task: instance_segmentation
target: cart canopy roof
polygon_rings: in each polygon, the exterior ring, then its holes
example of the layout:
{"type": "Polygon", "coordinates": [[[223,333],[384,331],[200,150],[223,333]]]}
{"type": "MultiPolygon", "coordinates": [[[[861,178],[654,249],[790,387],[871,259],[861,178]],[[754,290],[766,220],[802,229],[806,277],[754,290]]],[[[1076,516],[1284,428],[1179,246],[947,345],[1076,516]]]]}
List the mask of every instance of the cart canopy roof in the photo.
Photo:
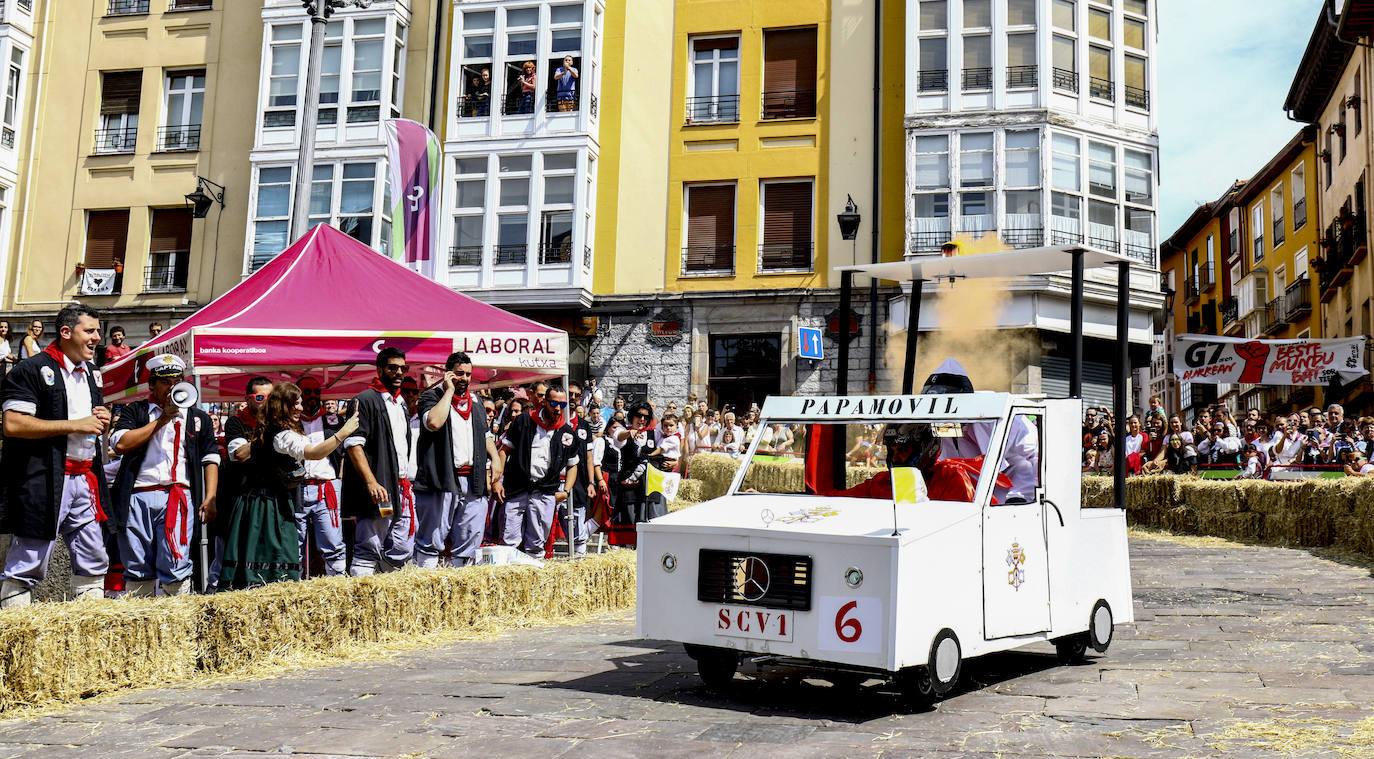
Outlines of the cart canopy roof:
{"type": "Polygon", "coordinates": [[[1071,269],[1073,252],[1082,251],[1085,270],[1115,263],[1130,262],[1128,257],[1080,246],[1047,246],[1043,247],[945,257],[924,256],[902,261],[837,267],[836,272],[850,271],[883,279],[897,281],[926,280],[931,281],[948,278],[969,278],[1010,277],[1057,273],[1071,269]]]}

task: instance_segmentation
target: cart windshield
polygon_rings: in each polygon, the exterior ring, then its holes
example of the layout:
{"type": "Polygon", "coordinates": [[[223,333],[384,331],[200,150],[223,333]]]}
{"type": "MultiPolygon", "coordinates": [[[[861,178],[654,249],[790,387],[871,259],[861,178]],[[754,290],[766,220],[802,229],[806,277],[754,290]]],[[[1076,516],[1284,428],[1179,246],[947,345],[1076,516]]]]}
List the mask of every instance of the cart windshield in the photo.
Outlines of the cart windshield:
{"type": "Polygon", "coordinates": [[[892,499],[893,489],[889,465],[920,468],[931,500],[972,501],[983,468],[981,456],[993,434],[997,422],[911,422],[879,423],[766,423],[760,427],[758,442],[744,463],[744,476],[737,492],[744,494],[816,495],[892,499]]]}

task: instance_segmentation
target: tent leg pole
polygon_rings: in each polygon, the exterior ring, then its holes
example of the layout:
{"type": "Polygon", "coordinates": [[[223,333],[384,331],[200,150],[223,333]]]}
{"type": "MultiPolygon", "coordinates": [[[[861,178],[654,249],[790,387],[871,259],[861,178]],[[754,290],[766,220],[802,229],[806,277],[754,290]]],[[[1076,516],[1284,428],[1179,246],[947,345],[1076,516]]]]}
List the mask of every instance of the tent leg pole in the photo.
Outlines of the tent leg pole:
{"type": "MultiPolygon", "coordinates": [[[[1128,262],[1117,263],[1118,274],[1116,322],[1117,348],[1114,365],[1114,375],[1113,414],[1117,430],[1125,430],[1127,384],[1129,379],[1129,295],[1130,271],[1128,262]]],[[[1125,468],[1125,448],[1123,439],[1119,434],[1114,449],[1113,473],[1114,479],[1114,506],[1119,509],[1126,509],[1125,468]]]]}
{"type": "Polygon", "coordinates": [[[1084,272],[1083,249],[1071,250],[1072,265],[1070,369],[1069,380],[1069,397],[1082,399],[1083,323],[1084,291],[1084,272]]]}
{"type": "MultiPolygon", "coordinates": [[[[193,567],[193,574],[194,586],[200,594],[204,594],[208,591],[210,562],[209,553],[209,539],[208,528],[204,521],[197,517],[196,522],[195,535],[197,555],[193,567]]],[[[198,398],[203,396],[202,379],[199,374],[193,374],[193,379],[198,398]]],[[[203,504],[205,496],[203,475],[199,494],[199,502],[203,504]]]]}
{"type": "Polygon", "coordinates": [[[850,325],[849,316],[852,298],[852,291],[853,273],[845,270],[841,275],[839,317],[836,395],[843,396],[848,395],[848,388],[850,325]]]}
{"type": "MultiPolygon", "coordinates": [[[[907,326],[907,334],[902,386],[902,394],[912,394],[914,387],[914,376],[919,334],[920,312],[923,291],[924,279],[917,279],[912,281],[911,294],[908,301],[907,326]]],[[[869,339],[875,339],[874,335],[869,339]]]]}

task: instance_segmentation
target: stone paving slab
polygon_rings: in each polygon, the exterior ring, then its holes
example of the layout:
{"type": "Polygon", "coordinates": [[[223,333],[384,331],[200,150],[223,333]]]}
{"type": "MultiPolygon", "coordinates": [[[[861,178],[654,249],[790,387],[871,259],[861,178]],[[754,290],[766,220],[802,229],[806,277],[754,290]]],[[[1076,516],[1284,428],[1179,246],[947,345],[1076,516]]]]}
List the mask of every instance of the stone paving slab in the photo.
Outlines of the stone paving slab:
{"type": "Polygon", "coordinates": [[[497,638],[404,652],[388,660],[303,669],[268,679],[143,690],[33,720],[0,722],[0,757],[205,759],[303,757],[527,757],[801,759],[816,757],[1035,759],[1046,757],[1183,757],[1374,756],[1374,750],[1350,744],[1356,724],[1374,714],[1374,583],[1369,571],[1324,560],[1302,551],[1255,547],[1194,547],[1141,538],[1131,542],[1137,625],[1119,628],[1111,651],[1077,666],[1060,666],[1044,643],[967,662],[965,684],[939,704],[915,709],[877,677],[860,684],[834,684],[817,672],[746,665],[727,694],[708,693],[679,645],[635,639],[632,620],[622,615],[576,626],[529,629],[497,638]],[[1265,727],[1304,725],[1313,738],[1295,754],[1266,745],[1265,727]]]}

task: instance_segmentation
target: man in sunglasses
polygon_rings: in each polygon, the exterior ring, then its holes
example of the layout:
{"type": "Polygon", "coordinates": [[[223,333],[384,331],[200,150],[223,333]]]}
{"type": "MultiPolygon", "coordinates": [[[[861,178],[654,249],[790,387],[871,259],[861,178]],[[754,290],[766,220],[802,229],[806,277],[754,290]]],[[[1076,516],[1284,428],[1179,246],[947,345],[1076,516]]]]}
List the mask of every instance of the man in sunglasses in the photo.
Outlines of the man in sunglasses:
{"type": "Polygon", "coordinates": [[[420,568],[437,567],[446,542],[451,545],[452,565],[465,566],[473,564],[485,530],[487,513],[487,472],[489,461],[492,466],[492,493],[498,501],[503,500],[502,472],[488,413],[494,406],[482,403],[469,389],[474,367],[470,358],[465,352],[456,352],[447,357],[444,381],[420,395],[418,404],[422,423],[418,440],[416,492],[418,525],[415,559],[420,568]]]}
{"type": "Polygon", "coordinates": [[[578,486],[569,488],[570,500],[559,508],[558,521],[567,530],[568,520],[567,509],[572,508],[572,520],[574,555],[585,555],[588,538],[587,517],[600,479],[597,474],[592,452],[596,434],[600,431],[599,416],[595,428],[589,420],[583,405],[585,389],[579,382],[570,382],[567,390],[569,423],[575,430],[579,461],[578,486]]]}
{"type": "Polygon", "coordinates": [[[224,518],[215,519],[208,524],[214,540],[214,557],[208,572],[208,588],[217,588],[230,518],[230,512],[242,486],[244,471],[243,463],[249,459],[250,443],[256,432],[258,421],[258,411],[265,401],[273,386],[272,381],[264,376],[255,376],[249,379],[245,389],[245,406],[224,423],[224,436],[228,456],[219,472],[218,495],[217,502],[222,505],[224,518]]]}
{"type": "Polygon", "coordinates": [[[342,508],[345,515],[356,518],[353,560],[350,575],[367,576],[400,568],[411,559],[414,542],[414,499],[409,468],[413,460],[411,452],[415,442],[411,433],[410,416],[401,391],[408,367],[404,352],[387,346],[379,352],[375,362],[377,373],[372,385],[353,399],[359,418],[359,429],[344,441],[347,462],[342,477],[342,508]]]}
{"type": "MultiPolygon", "coordinates": [[[[337,448],[333,454],[321,459],[304,461],[304,479],[297,493],[295,518],[297,523],[303,578],[308,570],[307,536],[313,534],[315,545],[322,557],[326,575],[337,576],[345,573],[346,552],[342,531],[339,498],[340,486],[336,474],[342,463],[342,452],[337,448]]],[[[323,407],[321,383],[315,378],[307,375],[299,379],[302,407],[301,424],[309,445],[318,444],[337,433],[345,421],[323,407]]]]}
{"type": "Polygon", "coordinates": [[[565,502],[578,481],[578,462],[585,445],[578,440],[575,431],[566,420],[565,413],[568,409],[568,396],[560,386],[549,386],[542,405],[513,419],[500,443],[500,469],[504,474],[503,482],[506,496],[502,542],[535,557],[543,556],[557,505],[565,502]]]}

